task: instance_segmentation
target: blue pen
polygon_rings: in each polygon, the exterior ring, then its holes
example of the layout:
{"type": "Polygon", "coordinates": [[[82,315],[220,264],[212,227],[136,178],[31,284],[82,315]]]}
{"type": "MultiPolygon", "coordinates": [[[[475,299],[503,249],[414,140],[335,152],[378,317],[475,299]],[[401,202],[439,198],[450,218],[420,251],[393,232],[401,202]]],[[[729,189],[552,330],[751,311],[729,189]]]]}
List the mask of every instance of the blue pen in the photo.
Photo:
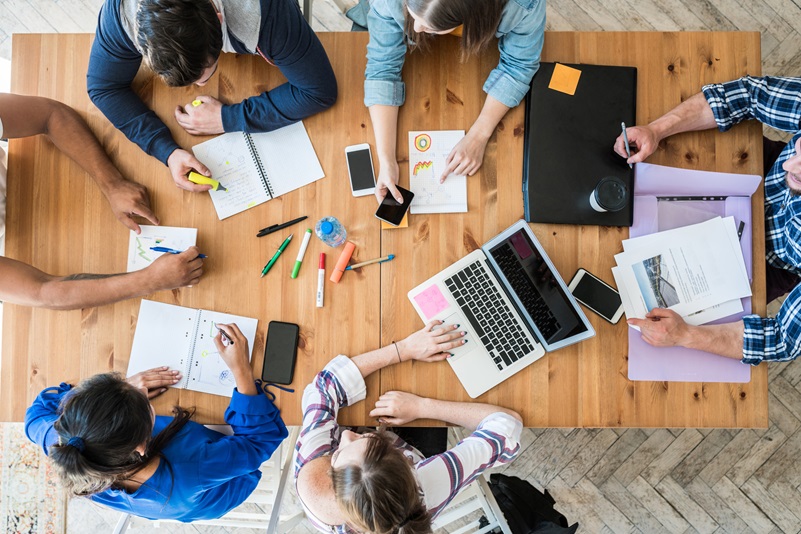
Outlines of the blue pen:
{"type": "Polygon", "coordinates": [[[351,270],[363,267],[364,266],[377,263],[381,263],[391,261],[395,257],[394,253],[389,255],[381,258],[378,258],[353,265],[347,266],[344,270],[351,270]]]}
{"type": "MultiPolygon", "coordinates": [[[[151,250],[158,252],[174,254],[179,254],[183,252],[183,251],[178,250],[165,247],[161,247],[157,246],[158,247],[150,247],[150,251],[151,250]]],[[[202,253],[197,256],[202,259],[206,259],[208,257],[202,253]]]]}

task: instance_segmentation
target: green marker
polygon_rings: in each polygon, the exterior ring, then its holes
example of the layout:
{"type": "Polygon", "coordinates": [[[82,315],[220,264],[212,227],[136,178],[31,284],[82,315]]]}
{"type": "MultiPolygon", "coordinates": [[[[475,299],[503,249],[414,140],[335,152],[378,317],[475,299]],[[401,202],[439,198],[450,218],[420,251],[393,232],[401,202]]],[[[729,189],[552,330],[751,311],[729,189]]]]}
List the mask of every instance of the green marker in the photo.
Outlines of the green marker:
{"type": "Polygon", "coordinates": [[[291,274],[291,278],[293,279],[297,278],[302,262],[304,256],[312,234],[312,230],[310,228],[306,230],[293,270],[291,274]]]}
{"type": "Polygon", "coordinates": [[[269,261],[264,268],[261,273],[261,277],[264,277],[269,271],[282,253],[288,245],[294,235],[292,234],[286,238],[274,255],[269,261]]]}

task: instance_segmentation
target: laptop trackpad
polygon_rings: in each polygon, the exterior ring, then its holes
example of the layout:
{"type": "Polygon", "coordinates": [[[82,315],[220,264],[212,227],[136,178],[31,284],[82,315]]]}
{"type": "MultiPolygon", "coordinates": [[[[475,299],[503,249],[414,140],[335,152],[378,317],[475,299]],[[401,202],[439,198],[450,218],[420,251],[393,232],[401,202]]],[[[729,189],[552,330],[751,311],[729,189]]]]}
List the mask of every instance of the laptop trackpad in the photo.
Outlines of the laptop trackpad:
{"type": "Polygon", "coordinates": [[[459,331],[463,330],[468,333],[462,338],[468,341],[466,343],[449,351],[454,355],[447,360],[453,362],[454,362],[470,352],[477,347],[479,343],[476,339],[469,325],[469,323],[465,317],[458,313],[454,313],[449,316],[444,318],[444,325],[460,324],[459,331]]]}

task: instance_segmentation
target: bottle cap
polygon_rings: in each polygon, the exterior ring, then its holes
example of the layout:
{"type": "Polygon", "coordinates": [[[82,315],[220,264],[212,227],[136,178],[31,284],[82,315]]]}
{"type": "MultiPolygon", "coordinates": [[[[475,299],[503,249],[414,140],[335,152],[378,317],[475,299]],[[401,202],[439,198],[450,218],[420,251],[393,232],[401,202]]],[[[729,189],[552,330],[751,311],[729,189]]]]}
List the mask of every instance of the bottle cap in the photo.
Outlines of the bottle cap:
{"type": "Polygon", "coordinates": [[[328,234],[332,233],[333,229],[333,225],[330,221],[325,221],[320,224],[320,229],[323,234],[328,234]]]}

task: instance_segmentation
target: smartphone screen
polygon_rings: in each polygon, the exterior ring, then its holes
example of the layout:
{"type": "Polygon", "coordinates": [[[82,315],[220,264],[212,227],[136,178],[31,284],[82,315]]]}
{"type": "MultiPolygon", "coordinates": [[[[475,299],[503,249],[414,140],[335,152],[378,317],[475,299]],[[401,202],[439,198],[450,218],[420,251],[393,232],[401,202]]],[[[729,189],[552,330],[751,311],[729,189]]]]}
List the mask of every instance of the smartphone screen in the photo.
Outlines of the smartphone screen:
{"type": "Polygon", "coordinates": [[[363,150],[346,151],[346,157],[351,181],[351,185],[353,193],[363,190],[375,189],[375,181],[370,149],[361,149],[363,150]]]}
{"type": "Polygon", "coordinates": [[[297,351],[299,328],[296,324],[277,321],[271,321],[269,324],[265,349],[262,376],[262,380],[279,384],[292,384],[297,351]]]}
{"type": "Polygon", "coordinates": [[[406,212],[409,207],[415,194],[399,186],[397,187],[404,199],[403,204],[399,204],[389,192],[382,202],[375,214],[376,217],[389,223],[396,226],[401,223],[406,212]]]}
{"type": "Polygon", "coordinates": [[[619,294],[613,289],[608,286],[597,279],[586,271],[572,291],[573,296],[582,303],[591,308],[605,318],[611,321],[622,304],[619,294]]]}

